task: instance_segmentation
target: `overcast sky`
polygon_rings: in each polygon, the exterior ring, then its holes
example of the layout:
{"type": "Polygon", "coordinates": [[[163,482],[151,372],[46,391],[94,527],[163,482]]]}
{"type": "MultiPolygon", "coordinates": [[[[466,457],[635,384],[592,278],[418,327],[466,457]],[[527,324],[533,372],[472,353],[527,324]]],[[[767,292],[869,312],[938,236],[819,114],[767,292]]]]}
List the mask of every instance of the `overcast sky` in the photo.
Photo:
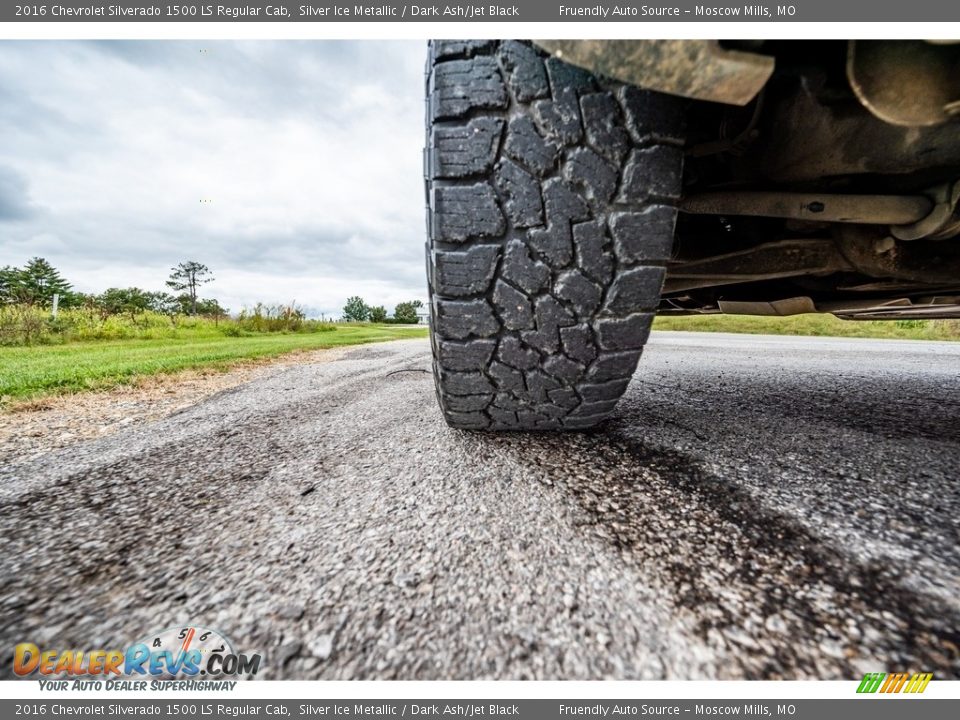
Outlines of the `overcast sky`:
{"type": "Polygon", "coordinates": [[[202,262],[214,269],[216,280],[203,291],[234,311],[257,302],[298,302],[314,313],[338,313],[350,293],[392,310],[397,301],[425,297],[422,169],[424,44],[420,42],[59,42],[0,42],[0,265],[22,265],[32,256],[46,257],[81,291],[92,292],[119,285],[162,290],[171,266],[184,259],[202,262]]]}

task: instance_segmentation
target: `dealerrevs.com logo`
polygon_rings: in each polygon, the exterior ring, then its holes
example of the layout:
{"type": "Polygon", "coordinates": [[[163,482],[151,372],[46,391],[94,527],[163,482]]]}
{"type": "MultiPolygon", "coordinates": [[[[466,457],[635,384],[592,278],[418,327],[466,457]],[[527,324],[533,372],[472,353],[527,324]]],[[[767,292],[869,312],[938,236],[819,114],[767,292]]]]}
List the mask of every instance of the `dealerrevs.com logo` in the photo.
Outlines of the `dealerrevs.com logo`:
{"type": "Polygon", "coordinates": [[[107,678],[115,677],[166,680],[203,677],[209,679],[252,677],[259,671],[262,658],[260,654],[245,654],[236,652],[231,642],[220,632],[199,626],[187,626],[166,629],[146,636],[134,642],[124,650],[108,649],[43,649],[32,643],[27,642],[16,645],[14,653],[14,673],[22,677],[37,676],[73,679],[88,676],[107,678]]]}

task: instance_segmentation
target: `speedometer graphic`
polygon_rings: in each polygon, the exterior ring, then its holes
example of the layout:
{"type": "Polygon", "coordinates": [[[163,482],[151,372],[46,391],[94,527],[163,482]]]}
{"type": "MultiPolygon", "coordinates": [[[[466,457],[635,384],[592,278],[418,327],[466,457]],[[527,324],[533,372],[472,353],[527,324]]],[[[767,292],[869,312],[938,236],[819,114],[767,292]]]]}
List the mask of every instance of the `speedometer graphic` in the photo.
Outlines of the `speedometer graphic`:
{"type": "Polygon", "coordinates": [[[197,625],[170,627],[140,638],[129,648],[126,666],[128,676],[149,675],[157,679],[175,679],[205,677],[215,679],[235,672],[236,668],[230,667],[237,656],[230,641],[220,631],[197,625]]]}

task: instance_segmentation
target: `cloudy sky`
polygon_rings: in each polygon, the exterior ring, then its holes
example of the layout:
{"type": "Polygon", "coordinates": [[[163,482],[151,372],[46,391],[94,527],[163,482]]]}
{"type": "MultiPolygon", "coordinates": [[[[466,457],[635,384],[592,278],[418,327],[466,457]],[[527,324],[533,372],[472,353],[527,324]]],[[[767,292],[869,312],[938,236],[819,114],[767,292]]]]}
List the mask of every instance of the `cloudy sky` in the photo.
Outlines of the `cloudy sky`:
{"type": "Polygon", "coordinates": [[[32,256],[46,257],[80,290],[89,292],[122,285],[161,291],[171,266],[184,259],[201,261],[214,269],[216,280],[203,291],[234,311],[257,302],[298,302],[314,313],[337,314],[351,293],[391,309],[398,301],[425,297],[422,175],[424,43],[416,42],[98,42],[0,42],[0,265],[22,265],[32,256]]]}

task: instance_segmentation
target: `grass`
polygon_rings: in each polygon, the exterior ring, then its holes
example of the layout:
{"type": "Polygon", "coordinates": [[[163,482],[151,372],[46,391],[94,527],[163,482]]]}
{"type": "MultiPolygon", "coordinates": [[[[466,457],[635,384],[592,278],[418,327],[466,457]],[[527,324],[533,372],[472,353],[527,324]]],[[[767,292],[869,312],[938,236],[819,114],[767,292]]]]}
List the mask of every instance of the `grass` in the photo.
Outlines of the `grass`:
{"type": "Polygon", "coordinates": [[[845,321],[830,315],[808,314],[784,317],[765,317],[730,315],[662,316],[655,318],[654,330],[718,332],[760,334],[847,337],[890,339],[960,341],[960,320],[845,321]]]}
{"type": "Polygon", "coordinates": [[[293,306],[266,306],[259,304],[250,310],[243,310],[237,317],[169,316],[152,311],[106,314],[95,308],[63,308],[55,321],[51,316],[49,309],[21,304],[0,304],[0,346],[49,345],[88,341],[127,340],[149,340],[231,336],[236,337],[267,333],[313,333],[335,330],[337,324],[304,318],[303,312],[293,306]]]}
{"type": "MultiPolygon", "coordinates": [[[[198,318],[181,318],[176,321],[149,313],[132,320],[116,317],[98,319],[76,310],[53,325],[42,312],[7,308],[8,317],[0,315],[0,346],[0,407],[10,407],[45,396],[106,388],[138,381],[149,376],[191,369],[224,369],[242,362],[274,357],[291,352],[407,338],[425,337],[428,329],[393,325],[319,323],[267,312],[219,322],[198,318]],[[21,344],[33,337],[33,344],[21,344]]],[[[654,329],[763,334],[877,338],[960,341],[960,320],[864,322],[843,321],[828,315],[806,315],[783,317],[706,315],[682,317],[657,317],[654,329]]]]}
{"type": "Polygon", "coordinates": [[[205,331],[193,333],[182,332],[179,337],[167,338],[113,340],[13,347],[0,347],[0,404],[5,406],[46,395],[101,389],[132,382],[149,375],[199,368],[223,369],[243,361],[274,357],[293,351],[319,349],[406,338],[426,337],[427,328],[361,324],[355,325],[338,324],[323,332],[301,333],[269,333],[236,337],[205,331]]]}

